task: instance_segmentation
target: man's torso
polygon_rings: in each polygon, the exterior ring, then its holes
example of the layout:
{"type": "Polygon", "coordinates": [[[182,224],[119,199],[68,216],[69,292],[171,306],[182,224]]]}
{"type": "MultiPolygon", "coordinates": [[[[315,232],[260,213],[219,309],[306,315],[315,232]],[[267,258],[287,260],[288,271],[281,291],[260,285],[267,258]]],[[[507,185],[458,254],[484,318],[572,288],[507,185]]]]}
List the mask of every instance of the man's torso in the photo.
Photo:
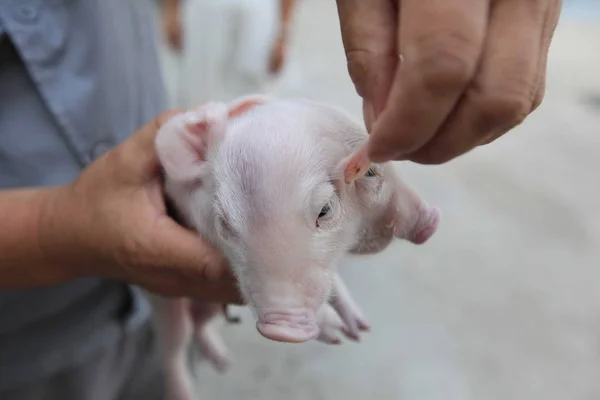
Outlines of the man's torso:
{"type": "MultiPolygon", "coordinates": [[[[137,0],[0,0],[0,188],[54,185],[68,182],[99,155],[121,142],[165,107],[161,76],[154,48],[155,34],[146,1],[137,0]]],[[[119,282],[88,278],[62,285],[18,291],[0,291],[0,388],[25,382],[84,361],[103,348],[115,342],[124,329],[131,329],[148,318],[149,308],[137,291],[119,282]]]]}

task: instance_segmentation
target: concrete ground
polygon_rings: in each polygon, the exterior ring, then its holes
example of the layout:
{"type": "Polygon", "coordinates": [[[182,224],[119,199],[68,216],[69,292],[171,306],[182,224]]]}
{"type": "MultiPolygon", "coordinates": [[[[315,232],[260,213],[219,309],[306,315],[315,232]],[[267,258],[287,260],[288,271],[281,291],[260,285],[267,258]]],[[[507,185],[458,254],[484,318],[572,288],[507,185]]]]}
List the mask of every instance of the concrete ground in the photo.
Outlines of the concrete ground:
{"type": "MultiPolygon", "coordinates": [[[[579,13],[567,11],[558,27],[549,62],[547,96],[542,106],[522,125],[493,144],[439,167],[399,164],[399,170],[428,200],[439,205],[444,213],[440,231],[423,247],[398,242],[381,255],[361,259],[349,258],[340,269],[374,327],[361,343],[334,347],[316,343],[296,345],[272,343],[258,335],[246,309],[233,309],[246,319],[241,326],[225,326],[222,332],[237,360],[228,374],[220,376],[204,363],[199,369],[201,399],[294,399],[513,400],[600,400],[600,101],[600,19],[589,12],[579,13]]],[[[309,96],[337,104],[360,116],[360,102],[347,75],[333,0],[299,1],[290,69],[278,91],[283,94],[309,96]]],[[[167,78],[176,73],[167,66],[167,78]]]]}

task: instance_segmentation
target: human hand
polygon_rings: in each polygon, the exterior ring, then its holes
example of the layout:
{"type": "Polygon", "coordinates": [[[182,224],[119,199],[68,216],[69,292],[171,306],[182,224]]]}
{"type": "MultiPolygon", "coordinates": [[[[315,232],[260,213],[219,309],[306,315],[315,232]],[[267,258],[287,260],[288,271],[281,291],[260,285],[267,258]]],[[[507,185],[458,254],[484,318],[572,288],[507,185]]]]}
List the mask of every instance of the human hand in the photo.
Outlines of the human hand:
{"type": "Polygon", "coordinates": [[[163,34],[167,43],[171,49],[178,52],[183,49],[183,37],[181,17],[181,6],[178,0],[165,0],[161,13],[163,34]]]}
{"type": "Polygon", "coordinates": [[[408,160],[425,164],[441,164],[484,144],[488,144],[519,124],[541,104],[544,95],[548,49],[561,11],[562,1],[556,0],[337,0],[337,4],[349,72],[363,103],[365,122],[370,132],[369,154],[373,161],[408,160]]]}
{"type": "Polygon", "coordinates": [[[269,61],[269,73],[275,75],[281,72],[285,62],[286,58],[287,49],[289,41],[289,34],[291,27],[296,0],[279,0],[279,6],[280,10],[279,21],[280,22],[279,31],[271,50],[269,61]]]}
{"type": "Polygon", "coordinates": [[[140,286],[152,292],[163,295],[242,304],[236,283],[228,264],[219,252],[193,232],[185,229],[168,216],[164,200],[159,162],[154,147],[154,138],[159,128],[174,112],[162,114],[144,126],[129,139],[105,154],[88,166],[74,182],[58,189],[52,199],[42,212],[40,227],[42,245],[46,254],[68,261],[74,276],[98,276],[123,280],[140,286]]]}

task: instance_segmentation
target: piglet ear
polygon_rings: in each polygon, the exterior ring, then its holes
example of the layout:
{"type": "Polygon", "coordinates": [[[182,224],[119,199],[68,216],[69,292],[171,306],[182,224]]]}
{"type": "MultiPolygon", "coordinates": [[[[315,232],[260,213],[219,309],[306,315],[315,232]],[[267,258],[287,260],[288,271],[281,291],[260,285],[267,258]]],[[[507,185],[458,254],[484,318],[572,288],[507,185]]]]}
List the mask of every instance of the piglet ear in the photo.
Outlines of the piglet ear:
{"type": "Polygon", "coordinates": [[[233,118],[243,114],[249,110],[255,107],[267,103],[272,99],[268,96],[264,95],[250,95],[248,96],[240,97],[232,102],[229,106],[229,111],[228,113],[230,118],[233,118]]]}
{"type": "Polygon", "coordinates": [[[368,149],[365,144],[353,153],[343,159],[338,165],[337,170],[343,175],[345,183],[349,184],[362,177],[370,168],[371,162],[368,156],[368,149]]]}
{"type": "Polygon", "coordinates": [[[161,127],[156,137],[155,146],[160,162],[169,178],[182,182],[189,182],[201,180],[207,169],[207,157],[209,149],[222,139],[226,131],[228,116],[228,107],[222,103],[208,103],[196,109],[178,115],[161,127]]]}

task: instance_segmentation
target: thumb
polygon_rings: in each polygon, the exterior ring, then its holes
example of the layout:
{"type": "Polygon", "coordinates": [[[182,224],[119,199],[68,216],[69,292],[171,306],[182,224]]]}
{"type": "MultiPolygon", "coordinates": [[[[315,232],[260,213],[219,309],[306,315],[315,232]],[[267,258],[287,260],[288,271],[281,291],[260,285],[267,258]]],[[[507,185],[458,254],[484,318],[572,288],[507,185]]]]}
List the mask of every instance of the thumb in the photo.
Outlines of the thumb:
{"type": "Polygon", "coordinates": [[[233,299],[239,298],[236,285],[236,280],[228,262],[218,249],[202,238],[196,233],[181,226],[165,215],[157,224],[154,231],[152,244],[154,248],[155,262],[164,267],[169,269],[185,278],[189,278],[191,282],[196,281],[203,286],[225,291],[224,296],[233,299]]]}
{"type": "Polygon", "coordinates": [[[340,23],[342,39],[347,60],[348,71],[358,93],[363,99],[363,109],[365,116],[365,122],[368,129],[384,108],[395,73],[398,61],[397,40],[397,30],[398,13],[394,2],[387,0],[336,0],[340,23]]]}

